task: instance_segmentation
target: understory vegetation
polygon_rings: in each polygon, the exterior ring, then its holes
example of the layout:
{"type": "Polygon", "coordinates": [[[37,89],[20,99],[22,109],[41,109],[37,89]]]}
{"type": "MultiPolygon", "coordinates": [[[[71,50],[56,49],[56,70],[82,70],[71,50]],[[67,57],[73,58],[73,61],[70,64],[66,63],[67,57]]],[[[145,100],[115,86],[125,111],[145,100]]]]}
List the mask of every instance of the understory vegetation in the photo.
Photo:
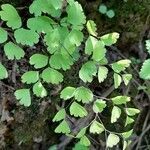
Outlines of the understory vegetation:
{"type": "Polygon", "coordinates": [[[0,126],[0,149],[8,149],[62,150],[93,150],[114,149],[125,150],[127,149],[146,150],[150,149],[150,108],[150,56],[150,3],[148,0],[140,1],[126,0],[122,1],[114,0],[106,2],[105,1],[65,0],[36,0],[25,2],[21,0],[17,2],[1,1],[0,20],[0,105],[0,113],[1,117],[0,126]]]}

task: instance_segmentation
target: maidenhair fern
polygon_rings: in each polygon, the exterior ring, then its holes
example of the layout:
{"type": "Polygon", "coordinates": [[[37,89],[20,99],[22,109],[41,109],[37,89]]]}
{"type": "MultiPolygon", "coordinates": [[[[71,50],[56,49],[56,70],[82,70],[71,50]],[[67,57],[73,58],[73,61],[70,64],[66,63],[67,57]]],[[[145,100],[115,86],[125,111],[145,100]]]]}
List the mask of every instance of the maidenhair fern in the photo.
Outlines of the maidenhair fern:
{"type": "MultiPolygon", "coordinates": [[[[150,59],[146,59],[148,60],[145,60],[142,66],[140,73],[140,77],[147,80],[150,79],[150,68],[149,70],[150,64],[150,59]]],[[[150,40],[146,40],[146,49],[150,55],[150,40]]]]}
{"type": "MultiPolygon", "coordinates": [[[[111,111],[110,123],[115,124],[123,113],[127,117],[124,126],[131,124],[134,120],[133,116],[140,112],[135,108],[128,108],[128,102],[130,102],[130,97],[121,95],[111,98],[95,97],[92,90],[87,86],[93,81],[94,77],[99,83],[106,82],[107,76],[110,71],[113,71],[114,83],[114,87],[117,89],[123,81],[126,86],[130,82],[132,75],[124,72],[130,66],[131,60],[119,60],[110,64],[108,62],[106,55],[107,51],[107,47],[116,43],[119,37],[119,34],[115,32],[106,34],[102,36],[98,36],[96,24],[91,20],[87,21],[81,5],[77,2],[73,0],[67,0],[64,5],[64,0],[34,0],[29,8],[29,12],[34,15],[27,20],[26,27],[22,25],[22,20],[15,8],[11,5],[7,4],[2,5],[0,13],[1,20],[5,21],[8,27],[11,28],[14,33],[11,39],[8,38],[7,32],[2,26],[0,29],[0,43],[4,45],[4,52],[9,60],[21,60],[26,54],[25,47],[32,47],[40,41],[46,50],[35,53],[29,56],[29,63],[32,67],[32,70],[22,73],[21,80],[25,85],[31,85],[15,91],[15,95],[20,104],[29,107],[32,103],[32,93],[37,97],[42,98],[48,96],[49,89],[46,88],[45,83],[55,85],[63,83],[65,76],[64,72],[72,68],[73,64],[81,58],[85,57],[80,69],[75,71],[77,71],[82,84],[77,87],[72,87],[72,85],[65,86],[60,93],[60,99],[63,101],[70,101],[68,106],[60,109],[53,118],[53,122],[58,122],[58,125],[55,130],[56,133],[62,133],[76,138],[78,142],[73,149],[75,150],[79,148],[87,149],[91,142],[87,135],[89,132],[93,134],[108,134],[106,141],[108,147],[112,147],[116,145],[121,141],[124,141],[124,147],[128,145],[128,138],[132,132],[118,133],[114,133],[106,129],[98,114],[106,110],[111,111]],[[77,119],[85,117],[89,114],[89,110],[87,108],[87,104],[91,107],[91,111],[95,114],[95,118],[86,127],[86,125],[76,134],[74,134],[67,118],[69,116],[75,117],[77,119]],[[88,37],[84,35],[83,29],[87,29],[88,37]],[[109,107],[107,99],[112,103],[113,107],[109,107]]],[[[149,59],[143,64],[145,64],[141,71],[141,76],[145,78],[149,78],[148,72],[149,59]]],[[[8,72],[4,66],[0,61],[0,79],[4,79],[8,77],[8,72]]],[[[105,11],[106,11],[104,7],[99,9],[105,11]]]]}

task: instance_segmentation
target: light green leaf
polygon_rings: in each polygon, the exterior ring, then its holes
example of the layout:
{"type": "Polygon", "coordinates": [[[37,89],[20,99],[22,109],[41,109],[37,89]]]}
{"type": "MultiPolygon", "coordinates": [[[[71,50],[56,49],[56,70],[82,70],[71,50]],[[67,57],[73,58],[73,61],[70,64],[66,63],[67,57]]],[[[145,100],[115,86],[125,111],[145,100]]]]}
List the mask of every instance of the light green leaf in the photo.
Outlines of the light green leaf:
{"type": "Polygon", "coordinates": [[[66,11],[67,11],[68,16],[67,18],[68,22],[74,26],[78,29],[79,26],[79,29],[82,29],[83,24],[87,23],[86,22],[86,18],[83,11],[82,7],[78,2],[74,2],[69,5],[68,6],[66,11]]]}
{"type": "Polygon", "coordinates": [[[29,84],[37,82],[39,78],[39,72],[37,71],[29,71],[25,73],[24,73],[21,78],[23,83],[29,84]]]}
{"type": "Polygon", "coordinates": [[[120,75],[116,73],[115,72],[113,78],[114,76],[114,84],[116,90],[120,85],[122,81],[122,79],[120,75]]]}
{"type": "Polygon", "coordinates": [[[56,10],[59,9],[61,9],[63,4],[63,0],[49,0],[49,1],[53,6],[56,10]]]}
{"type": "Polygon", "coordinates": [[[0,26],[0,44],[5,42],[7,39],[8,38],[7,31],[6,31],[2,28],[0,26]]]}
{"type": "Polygon", "coordinates": [[[60,109],[56,114],[53,119],[52,121],[55,122],[61,121],[61,120],[65,119],[66,113],[65,109],[60,109]]]}
{"type": "Polygon", "coordinates": [[[108,10],[106,13],[106,14],[109,18],[113,18],[115,16],[115,12],[112,10],[108,10]]]}
{"type": "Polygon", "coordinates": [[[98,122],[97,121],[93,121],[93,122],[90,127],[90,133],[97,134],[99,134],[103,132],[104,130],[104,126],[98,122]]]}
{"type": "Polygon", "coordinates": [[[5,4],[1,5],[2,10],[0,12],[0,16],[3,21],[7,21],[7,26],[12,28],[13,29],[20,28],[22,24],[21,19],[16,10],[12,5],[8,4],[5,4]]]}
{"type": "Polygon", "coordinates": [[[83,136],[80,140],[80,144],[86,146],[90,146],[91,144],[91,143],[87,137],[85,136],[83,136]]]}
{"type": "Polygon", "coordinates": [[[125,109],[127,114],[127,115],[132,116],[136,115],[136,114],[140,113],[140,110],[135,108],[127,108],[125,109]]]}
{"type": "Polygon", "coordinates": [[[134,122],[134,119],[130,118],[132,117],[127,116],[126,119],[125,125],[126,127],[129,123],[130,124],[134,122]]]}
{"type": "Polygon", "coordinates": [[[106,146],[111,148],[119,143],[120,139],[117,135],[110,133],[112,134],[108,134],[110,135],[108,136],[106,144],[108,145],[106,146]]]}
{"type": "Polygon", "coordinates": [[[45,67],[48,63],[48,56],[41,54],[35,53],[37,54],[33,54],[30,58],[29,64],[30,63],[32,65],[34,65],[34,68],[37,69],[45,67]]]}
{"type": "Polygon", "coordinates": [[[102,4],[99,6],[99,12],[102,14],[106,14],[107,10],[107,9],[106,5],[102,4]]]}
{"type": "Polygon", "coordinates": [[[97,36],[97,31],[96,33],[97,29],[95,22],[92,20],[88,20],[86,26],[89,33],[90,34],[94,36],[97,36]]]}
{"type": "Polygon", "coordinates": [[[33,92],[37,97],[41,97],[42,98],[46,96],[47,96],[47,91],[46,90],[40,81],[36,83],[35,83],[33,87],[33,92]]]}
{"type": "Polygon", "coordinates": [[[145,43],[146,49],[150,55],[150,39],[148,41],[147,39],[145,43]]]}
{"type": "Polygon", "coordinates": [[[108,69],[104,66],[100,66],[98,70],[98,79],[99,83],[103,82],[107,77],[108,71],[108,69]]]}
{"type": "Polygon", "coordinates": [[[0,80],[4,79],[8,77],[8,73],[6,69],[2,64],[0,61],[0,80]]]}
{"type": "Polygon", "coordinates": [[[106,57],[105,57],[97,63],[99,63],[99,65],[107,65],[108,63],[108,61],[106,57]]]}
{"type": "Polygon", "coordinates": [[[96,113],[101,113],[107,105],[106,106],[106,102],[101,99],[98,99],[94,102],[93,107],[93,111],[96,113]]]}
{"type": "Polygon", "coordinates": [[[110,99],[112,100],[114,104],[118,105],[125,104],[130,101],[130,97],[126,96],[117,96],[110,99]]]}
{"type": "Polygon", "coordinates": [[[125,141],[123,141],[123,150],[127,150],[126,149],[128,145],[129,144],[125,141]]]}
{"type": "Polygon", "coordinates": [[[97,39],[91,36],[89,36],[85,43],[85,54],[91,55],[96,45],[96,43],[99,41],[97,39]]]}
{"type": "Polygon", "coordinates": [[[44,82],[55,84],[58,84],[63,81],[63,75],[59,72],[56,70],[49,67],[50,68],[47,68],[43,71],[41,76],[42,76],[44,82]]]}
{"type": "Polygon", "coordinates": [[[68,39],[71,43],[77,45],[75,46],[80,46],[80,45],[83,40],[83,33],[81,31],[74,29],[69,33],[68,38],[68,39]]]}
{"type": "Polygon", "coordinates": [[[120,73],[120,72],[125,70],[126,68],[130,66],[131,61],[127,59],[123,59],[125,60],[121,60],[112,64],[112,68],[116,73],[120,73]]]}
{"type": "Polygon", "coordinates": [[[53,3],[57,3],[55,1],[45,0],[34,0],[30,7],[29,8],[30,13],[35,15],[36,16],[41,16],[42,12],[45,13],[47,13],[54,17],[59,17],[61,13],[61,10],[59,9],[55,9],[54,6],[55,4],[53,3]]]}
{"type": "Polygon", "coordinates": [[[70,114],[76,117],[83,117],[87,116],[88,113],[84,107],[83,107],[79,104],[75,102],[73,102],[70,107],[70,114]]]}
{"type": "Polygon", "coordinates": [[[125,84],[127,86],[132,78],[132,75],[130,74],[123,74],[122,77],[125,84]]]}
{"type": "MultiPolygon", "coordinates": [[[[68,28],[66,27],[56,27],[58,28],[54,28],[51,32],[49,32],[45,35],[44,40],[45,41],[47,46],[48,46],[48,49],[49,53],[53,54],[54,52],[59,51],[60,51],[62,47],[64,48],[65,46],[65,52],[67,48],[67,50],[69,50],[64,43],[65,40],[69,33],[68,28]]],[[[67,41],[67,44],[70,45],[69,43],[71,43],[67,41]]]]}
{"type": "Polygon", "coordinates": [[[100,61],[101,60],[105,57],[106,51],[106,49],[103,42],[102,41],[98,41],[95,46],[93,50],[93,52],[92,59],[96,61],[100,61]]]}
{"type": "Polygon", "coordinates": [[[69,134],[70,132],[70,128],[68,124],[64,119],[57,127],[55,130],[55,133],[60,133],[69,134]]]}
{"type": "Polygon", "coordinates": [[[80,142],[79,142],[77,143],[76,143],[74,148],[71,150],[89,150],[89,148],[85,146],[80,144],[80,142]]]}
{"type": "Polygon", "coordinates": [[[121,109],[119,107],[115,106],[114,106],[112,110],[111,117],[111,123],[112,123],[116,122],[121,115],[121,109]]]}
{"type": "Polygon", "coordinates": [[[60,94],[60,98],[66,100],[70,99],[71,98],[74,96],[75,88],[73,87],[67,87],[63,89],[60,94]]]}
{"type": "Polygon", "coordinates": [[[46,16],[41,16],[37,17],[28,19],[27,23],[27,27],[32,30],[35,31],[39,32],[38,33],[42,32],[45,33],[50,31],[54,28],[51,27],[56,24],[57,25],[53,20],[46,16]]]}
{"type": "Polygon", "coordinates": [[[82,86],[78,88],[77,88],[74,93],[75,99],[80,102],[81,100],[82,102],[83,103],[88,103],[92,101],[93,99],[93,94],[89,89],[82,86]]]}
{"type": "Polygon", "coordinates": [[[55,53],[57,54],[52,55],[49,62],[51,67],[55,69],[61,69],[61,68],[66,71],[68,68],[69,70],[72,64],[73,66],[73,61],[71,57],[70,56],[66,56],[59,53],[55,53]]]}
{"type": "Polygon", "coordinates": [[[9,60],[17,59],[18,60],[24,57],[25,53],[24,50],[17,45],[11,42],[9,42],[4,45],[4,49],[5,53],[9,60]]]}
{"type": "Polygon", "coordinates": [[[107,34],[106,34],[102,36],[101,37],[102,42],[103,41],[106,46],[110,46],[116,43],[119,37],[119,34],[115,32],[107,34]]]}
{"type": "Polygon", "coordinates": [[[22,28],[15,30],[14,35],[15,38],[17,43],[24,45],[33,46],[33,45],[38,43],[39,41],[39,36],[35,31],[22,28]]]}
{"type": "Polygon", "coordinates": [[[149,70],[150,64],[150,59],[146,59],[148,60],[145,60],[140,71],[140,76],[142,79],[149,80],[150,78],[150,68],[149,70]]]}
{"type": "Polygon", "coordinates": [[[86,62],[86,63],[82,65],[82,67],[79,72],[79,75],[80,79],[81,79],[85,82],[92,82],[93,78],[93,76],[96,76],[97,70],[95,63],[93,61],[90,61],[86,62]]]}
{"type": "Polygon", "coordinates": [[[26,106],[27,107],[31,105],[31,98],[29,89],[18,89],[20,90],[16,90],[14,94],[17,100],[19,100],[20,104],[26,106]]]}
{"type": "Polygon", "coordinates": [[[85,128],[82,128],[76,136],[76,138],[80,138],[84,136],[86,132],[87,128],[88,127],[83,127],[85,128]]]}
{"type": "Polygon", "coordinates": [[[127,139],[128,138],[132,135],[133,131],[133,129],[130,130],[126,132],[122,133],[123,138],[127,139]]]}

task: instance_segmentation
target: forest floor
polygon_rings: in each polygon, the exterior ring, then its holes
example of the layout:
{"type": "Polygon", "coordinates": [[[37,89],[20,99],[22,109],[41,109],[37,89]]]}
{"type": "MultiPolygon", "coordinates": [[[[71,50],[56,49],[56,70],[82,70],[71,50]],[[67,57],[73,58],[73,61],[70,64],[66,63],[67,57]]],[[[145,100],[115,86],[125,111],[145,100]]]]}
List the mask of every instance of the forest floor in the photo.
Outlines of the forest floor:
{"type": "MultiPolygon", "coordinates": [[[[141,112],[136,121],[134,128],[135,133],[133,136],[133,141],[131,145],[131,149],[142,150],[146,150],[150,149],[150,90],[145,92],[137,88],[146,85],[150,89],[150,82],[141,80],[138,73],[142,64],[142,62],[146,59],[147,55],[145,51],[145,40],[150,38],[150,0],[128,0],[126,3],[122,0],[112,0],[108,1],[92,0],[79,0],[83,7],[88,18],[95,21],[98,27],[98,33],[101,35],[112,32],[116,32],[120,33],[120,38],[117,44],[109,49],[109,56],[111,60],[118,60],[123,58],[132,59],[132,66],[130,71],[133,75],[133,79],[131,83],[127,87],[121,86],[120,91],[116,92],[121,92],[129,95],[132,99],[133,105],[141,110],[141,112]],[[105,3],[107,6],[115,11],[115,18],[110,19],[103,15],[98,12],[98,7],[101,3],[105,3]]],[[[19,105],[16,101],[13,93],[15,89],[23,86],[18,79],[23,71],[29,69],[27,63],[29,58],[25,58],[18,64],[15,60],[13,63],[8,61],[0,50],[0,58],[8,68],[10,76],[7,80],[0,81],[0,149],[13,150],[24,150],[28,149],[39,150],[46,150],[52,145],[58,143],[58,139],[63,141],[65,137],[60,137],[53,132],[55,124],[52,125],[51,119],[52,119],[56,111],[55,104],[53,100],[57,100],[58,96],[54,91],[60,88],[55,86],[52,90],[54,95],[38,102],[36,98],[31,107],[25,108],[19,105]],[[21,69],[18,72],[17,68],[19,64],[21,69]]],[[[99,91],[103,93],[109,92],[111,83],[108,82],[100,85],[96,82],[92,82],[90,86],[95,93],[99,91]]],[[[18,9],[24,17],[28,17],[28,13],[23,13],[28,11],[29,2],[26,3],[26,7],[22,8],[22,7],[26,1],[21,1],[16,2],[12,2],[18,9]]],[[[6,3],[10,3],[10,0],[3,0],[0,4],[6,3]]],[[[75,79],[77,78],[74,73],[75,72],[70,72],[70,76],[73,75],[75,79]]],[[[40,49],[40,44],[36,50],[40,49]]],[[[75,83],[71,84],[79,84],[74,80],[75,83]]],[[[111,93],[115,95],[117,93],[111,93]]],[[[26,51],[30,51],[29,49],[26,51]]]]}

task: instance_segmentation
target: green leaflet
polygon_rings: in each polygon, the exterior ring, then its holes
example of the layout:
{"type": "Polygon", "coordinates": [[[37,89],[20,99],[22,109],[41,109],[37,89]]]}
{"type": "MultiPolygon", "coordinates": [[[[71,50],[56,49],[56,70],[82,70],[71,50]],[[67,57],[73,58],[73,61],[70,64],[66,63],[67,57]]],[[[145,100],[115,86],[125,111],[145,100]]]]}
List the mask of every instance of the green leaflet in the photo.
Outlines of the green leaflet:
{"type": "Polygon", "coordinates": [[[37,97],[41,97],[42,98],[46,96],[47,96],[47,91],[46,90],[40,81],[39,81],[33,85],[33,92],[37,97]]]}
{"type": "Polygon", "coordinates": [[[89,89],[82,86],[78,88],[77,88],[74,93],[74,96],[76,100],[80,102],[81,100],[82,102],[83,103],[88,103],[92,101],[93,99],[93,94],[89,89]]]}
{"type": "Polygon", "coordinates": [[[81,129],[76,136],[76,138],[80,138],[84,136],[86,132],[87,128],[88,127],[85,127],[81,129]]]}
{"type": "Polygon", "coordinates": [[[37,17],[28,19],[27,23],[27,27],[32,30],[35,31],[37,31],[39,34],[41,32],[46,33],[52,31],[53,28],[51,27],[54,26],[56,24],[57,25],[53,20],[46,16],[41,16],[37,17]]]}
{"type": "Polygon", "coordinates": [[[50,1],[44,0],[37,0],[33,1],[33,2],[29,8],[30,13],[36,15],[34,16],[39,16],[43,13],[41,12],[46,13],[47,13],[54,17],[59,17],[61,13],[61,10],[59,9],[55,9],[54,5],[56,4],[53,4],[57,2],[53,1],[48,0],[50,1]]]}
{"type": "Polygon", "coordinates": [[[68,68],[69,70],[72,64],[73,66],[73,61],[71,57],[69,56],[65,56],[61,54],[57,53],[53,55],[52,55],[49,62],[50,66],[55,69],[61,69],[61,68],[66,71],[68,68]]]}
{"type": "Polygon", "coordinates": [[[67,87],[63,89],[60,94],[60,98],[65,99],[63,100],[67,100],[73,97],[74,96],[75,88],[73,87],[67,87]]]}
{"type": "Polygon", "coordinates": [[[93,50],[92,60],[93,58],[93,60],[98,61],[102,60],[105,56],[106,52],[106,49],[104,43],[102,41],[98,41],[95,46],[93,50]]]}
{"type": "Polygon", "coordinates": [[[39,72],[37,71],[29,71],[25,73],[24,73],[21,78],[23,83],[25,83],[29,84],[37,82],[39,79],[39,72]]]}
{"type": "Polygon", "coordinates": [[[44,82],[55,84],[58,84],[63,81],[63,75],[59,72],[56,70],[49,67],[47,68],[42,72],[41,76],[44,82]]]}
{"type": "Polygon", "coordinates": [[[111,117],[111,123],[113,123],[117,121],[121,114],[121,109],[119,107],[115,106],[114,106],[112,110],[111,117]]]}
{"type": "Polygon", "coordinates": [[[88,20],[86,26],[89,33],[90,34],[94,36],[97,36],[97,31],[96,33],[97,29],[95,22],[92,20],[88,20]]]}
{"type": "Polygon", "coordinates": [[[70,128],[68,124],[64,119],[57,127],[55,130],[55,133],[62,133],[66,134],[70,133],[70,128]]]}
{"type": "Polygon", "coordinates": [[[140,113],[140,110],[135,108],[127,108],[125,109],[127,114],[127,115],[132,116],[136,115],[136,114],[140,113]]]}
{"type": "Polygon", "coordinates": [[[53,119],[52,121],[55,122],[61,121],[61,120],[65,119],[66,113],[65,109],[60,109],[56,114],[53,119]]]}
{"type": "Polygon", "coordinates": [[[130,97],[126,96],[117,96],[110,99],[112,100],[114,104],[118,105],[125,104],[130,101],[130,97]]]}
{"type": "MultiPolygon", "coordinates": [[[[64,47],[68,50],[69,49],[65,47],[64,42],[69,33],[68,29],[66,27],[62,27],[58,26],[58,27],[53,29],[52,31],[47,33],[44,38],[44,42],[45,40],[47,47],[48,45],[48,51],[52,54],[57,51],[60,51],[61,48],[64,47]]],[[[69,43],[68,41],[67,43],[69,43]]]]}
{"type": "Polygon", "coordinates": [[[93,107],[93,111],[96,113],[101,113],[107,105],[106,106],[106,102],[101,99],[98,99],[94,102],[93,107]]]}
{"type": "Polygon", "coordinates": [[[81,29],[83,28],[83,24],[87,23],[86,22],[86,18],[84,14],[83,10],[81,6],[78,2],[75,2],[71,3],[69,6],[68,4],[67,11],[66,9],[68,15],[67,20],[69,23],[73,25],[75,29],[81,29]]]}
{"type": "Polygon", "coordinates": [[[82,67],[79,72],[79,75],[80,79],[81,79],[85,82],[92,82],[93,78],[93,76],[96,76],[97,70],[96,65],[93,61],[89,61],[85,63],[82,67]]]}
{"type": "Polygon", "coordinates": [[[18,60],[24,57],[25,53],[24,50],[17,45],[11,42],[9,42],[4,45],[4,49],[5,53],[9,60],[12,60],[17,59],[18,60]]]}
{"type": "Polygon", "coordinates": [[[107,77],[108,71],[108,69],[104,66],[100,66],[98,70],[98,79],[99,83],[103,82],[107,77]]]}
{"type": "Polygon", "coordinates": [[[2,5],[1,6],[2,10],[0,12],[0,16],[3,21],[7,21],[7,26],[13,28],[11,29],[16,29],[21,27],[22,23],[21,19],[15,8],[11,5],[9,4],[4,4],[2,5]]]}
{"type": "Polygon", "coordinates": [[[123,74],[122,77],[124,82],[126,86],[128,85],[132,78],[132,75],[130,74],[123,74]]]}
{"type": "Polygon", "coordinates": [[[69,33],[68,38],[68,40],[73,44],[77,46],[81,46],[80,45],[83,40],[83,33],[81,31],[74,29],[69,33]]]}
{"type": "Polygon", "coordinates": [[[35,53],[37,54],[33,54],[30,58],[29,63],[32,65],[34,65],[34,68],[37,69],[45,67],[48,63],[48,56],[41,54],[35,53]]]}
{"type": "Polygon", "coordinates": [[[8,73],[6,69],[2,64],[0,61],[0,80],[4,79],[8,77],[8,73]]]}
{"type": "Polygon", "coordinates": [[[85,146],[80,144],[80,142],[79,142],[77,143],[76,143],[74,148],[71,150],[89,150],[89,148],[85,146]]]}
{"type": "Polygon", "coordinates": [[[107,147],[113,148],[112,147],[118,144],[120,140],[118,136],[114,134],[111,133],[111,135],[110,133],[107,139],[107,143],[106,141],[107,147]]]}
{"type": "Polygon", "coordinates": [[[91,55],[95,47],[95,46],[98,41],[97,39],[91,36],[89,36],[85,43],[85,54],[91,55]]]}
{"type": "Polygon", "coordinates": [[[87,113],[86,109],[76,102],[73,102],[70,107],[70,114],[76,117],[83,117],[87,116],[88,112],[87,113]]]}
{"type": "Polygon", "coordinates": [[[82,138],[81,136],[80,143],[80,144],[86,146],[90,146],[91,143],[89,139],[85,136],[83,136],[82,138]]]}
{"type": "Polygon", "coordinates": [[[90,127],[90,133],[97,134],[99,134],[103,132],[104,130],[104,126],[98,122],[97,121],[93,121],[93,122],[90,127]]]}
{"type": "Polygon", "coordinates": [[[148,60],[144,60],[146,61],[144,62],[140,71],[140,77],[146,80],[150,79],[150,68],[149,70],[150,63],[150,59],[146,59],[148,60]]]}
{"type": "Polygon", "coordinates": [[[27,107],[31,105],[31,98],[29,89],[18,89],[20,90],[16,90],[14,94],[15,95],[17,100],[19,100],[19,102],[22,106],[23,105],[27,107]]]}
{"type": "Polygon", "coordinates": [[[54,0],[56,1],[52,0],[49,0],[49,1],[56,10],[59,9],[61,9],[63,4],[63,0],[54,0]]]}
{"type": "Polygon", "coordinates": [[[38,43],[39,41],[39,36],[35,31],[22,28],[15,30],[14,35],[16,42],[21,44],[24,45],[33,46],[33,45],[38,43]]]}
{"type": "Polygon", "coordinates": [[[6,31],[2,28],[0,26],[0,43],[4,43],[7,39],[8,38],[7,31],[6,31]]]}
{"type": "Polygon", "coordinates": [[[122,71],[123,71],[128,67],[130,66],[131,61],[127,59],[123,59],[125,60],[121,60],[112,64],[112,70],[113,68],[114,72],[119,73],[122,71]]]}
{"type": "Polygon", "coordinates": [[[116,73],[115,72],[113,78],[114,76],[114,84],[116,90],[120,85],[122,81],[122,79],[120,75],[116,73]]]}
{"type": "Polygon", "coordinates": [[[116,43],[118,38],[119,38],[119,34],[115,32],[114,33],[110,33],[102,36],[100,37],[102,41],[103,41],[106,46],[109,46],[116,43]]]}
{"type": "Polygon", "coordinates": [[[128,138],[130,137],[133,132],[133,128],[132,130],[130,130],[126,132],[122,133],[123,138],[127,139],[128,138]]]}
{"type": "Polygon", "coordinates": [[[147,39],[145,43],[146,49],[150,55],[150,39],[148,41],[147,39]]]}
{"type": "Polygon", "coordinates": [[[127,116],[126,119],[125,125],[126,127],[129,123],[130,124],[134,122],[134,119],[130,118],[132,117],[127,116]]]}

